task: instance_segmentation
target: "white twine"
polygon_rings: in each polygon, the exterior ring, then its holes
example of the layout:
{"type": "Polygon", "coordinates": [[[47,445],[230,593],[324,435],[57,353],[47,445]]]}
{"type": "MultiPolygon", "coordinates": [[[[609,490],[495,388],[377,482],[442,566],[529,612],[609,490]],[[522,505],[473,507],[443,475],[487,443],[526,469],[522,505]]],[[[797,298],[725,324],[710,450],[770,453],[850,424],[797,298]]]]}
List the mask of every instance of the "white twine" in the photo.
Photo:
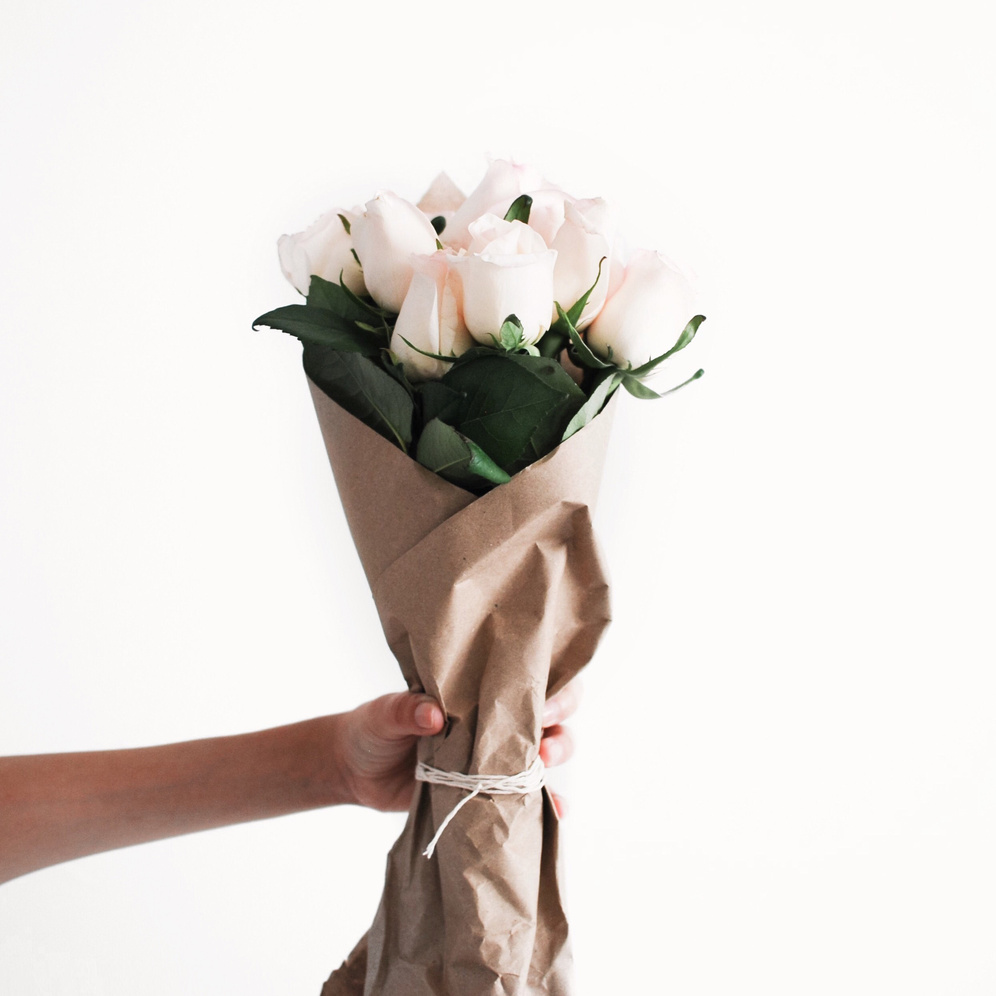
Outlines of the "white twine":
{"type": "Polygon", "coordinates": [[[526,795],[541,789],[545,780],[545,766],[538,755],[529,768],[522,772],[508,776],[486,775],[470,775],[438,769],[422,762],[418,763],[415,774],[415,780],[467,790],[471,793],[459,801],[446,817],[423,853],[425,857],[431,858],[441,835],[463,806],[480,794],[497,795],[526,795]]]}

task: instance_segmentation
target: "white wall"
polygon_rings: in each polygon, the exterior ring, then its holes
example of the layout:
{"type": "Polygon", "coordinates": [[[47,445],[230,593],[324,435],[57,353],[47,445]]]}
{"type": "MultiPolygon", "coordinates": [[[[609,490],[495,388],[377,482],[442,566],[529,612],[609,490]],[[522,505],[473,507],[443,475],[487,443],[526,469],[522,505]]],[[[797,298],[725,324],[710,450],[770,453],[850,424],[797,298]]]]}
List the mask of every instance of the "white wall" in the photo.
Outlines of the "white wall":
{"type": "MultiPolygon", "coordinates": [[[[580,994],[992,994],[996,980],[992,460],[994,73],[980,2],[937,5],[756,3],[636,4],[408,4],[246,3],[35,0],[0,12],[0,323],[0,753],[112,748],[249,730],[343,709],[399,684],[352,549],[291,339],[250,331],[253,317],[295,297],[278,271],[274,242],[332,205],[362,202],[383,186],[415,198],[442,167],[469,190],[491,152],[538,164],[571,192],[615,200],[633,244],[661,248],[700,274],[708,318],[694,349],[708,376],[671,400],[621,405],[599,519],[614,584],[616,621],[589,672],[576,761],[557,780],[573,802],[566,842],[580,994]]],[[[373,916],[386,851],[401,819],[334,809],[97,856],[28,876],[0,888],[0,991],[18,996],[314,993],[373,916]]]]}

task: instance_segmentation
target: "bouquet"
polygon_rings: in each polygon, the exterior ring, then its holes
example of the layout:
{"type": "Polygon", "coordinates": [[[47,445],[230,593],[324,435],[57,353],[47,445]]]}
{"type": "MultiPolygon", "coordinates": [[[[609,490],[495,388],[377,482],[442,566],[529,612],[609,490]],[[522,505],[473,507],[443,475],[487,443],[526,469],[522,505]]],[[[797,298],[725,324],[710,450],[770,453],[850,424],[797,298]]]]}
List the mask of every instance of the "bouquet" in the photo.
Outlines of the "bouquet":
{"type": "Polygon", "coordinates": [[[644,400],[668,394],[647,385],[663,362],[691,342],[704,316],[692,315],[690,286],[673,265],[657,252],[641,251],[623,260],[610,211],[602,199],[576,200],[524,166],[498,160],[466,198],[443,173],[417,205],[383,192],[361,208],[328,211],[305,231],[278,241],[282,270],[306,301],[275,309],[253,323],[298,337],[319,422],[345,511],[387,638],[410,688],[436,696],[448,720],[444,732],[419,744],[418,782],[405,828],[389,855],[383,897],[371,929],[325,984],[322,996],[471,996],[569,993],[571,958],[560,884],[556,818],[538,755],[544,703],[587,664],[609,619],[608,589],[591,526],[610,420],[606,405],[619,387],[644,400]]]}

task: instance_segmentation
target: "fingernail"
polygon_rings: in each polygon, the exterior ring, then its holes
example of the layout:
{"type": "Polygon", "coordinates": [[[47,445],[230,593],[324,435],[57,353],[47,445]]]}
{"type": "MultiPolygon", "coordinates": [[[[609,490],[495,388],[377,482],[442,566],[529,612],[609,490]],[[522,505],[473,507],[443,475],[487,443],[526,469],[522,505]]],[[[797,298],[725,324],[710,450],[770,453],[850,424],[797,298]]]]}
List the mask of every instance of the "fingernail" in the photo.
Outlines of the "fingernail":
{"type": "Polygon", "coordinates": [[[437,705],[432,701],[423,701],[417,706],[414,714],[416,725],[422,729],[429,730],[434,729],[437,724],[437,705]]]}

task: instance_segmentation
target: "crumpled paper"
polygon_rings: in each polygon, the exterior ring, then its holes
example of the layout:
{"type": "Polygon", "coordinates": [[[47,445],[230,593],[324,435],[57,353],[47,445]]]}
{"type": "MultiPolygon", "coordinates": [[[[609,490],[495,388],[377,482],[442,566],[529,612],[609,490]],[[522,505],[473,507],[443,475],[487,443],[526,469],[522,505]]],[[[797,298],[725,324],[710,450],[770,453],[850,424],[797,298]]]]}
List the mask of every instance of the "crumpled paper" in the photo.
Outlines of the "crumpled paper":
{"type": "MultiPolygon", "coordinates": [[[[346,516],[390,647],[409,687],[437,697],[448,721],[442,734],[419,742],[419,759],[436,768],[470,774],[512,775],[526,770],[538,755],[544,703],[587,664],[609,619],[608,587],[591,526],[611,419],[611,407],[556,450],[480,498],[430,472],[344,410],[311,383],[312,396],[346,516]]],[[[457,788],[418,782],[404,830],[388,855],[384,892],[372,926],[340,968],[326,982],[321,996],[565,996],[571,992],[571,957],[558,858],[558,820],[548,789],[521,796],[479,795],[464,806],[443,833],[431,860],[422,853],[447,815],[467,793],[457,788]]]]}

